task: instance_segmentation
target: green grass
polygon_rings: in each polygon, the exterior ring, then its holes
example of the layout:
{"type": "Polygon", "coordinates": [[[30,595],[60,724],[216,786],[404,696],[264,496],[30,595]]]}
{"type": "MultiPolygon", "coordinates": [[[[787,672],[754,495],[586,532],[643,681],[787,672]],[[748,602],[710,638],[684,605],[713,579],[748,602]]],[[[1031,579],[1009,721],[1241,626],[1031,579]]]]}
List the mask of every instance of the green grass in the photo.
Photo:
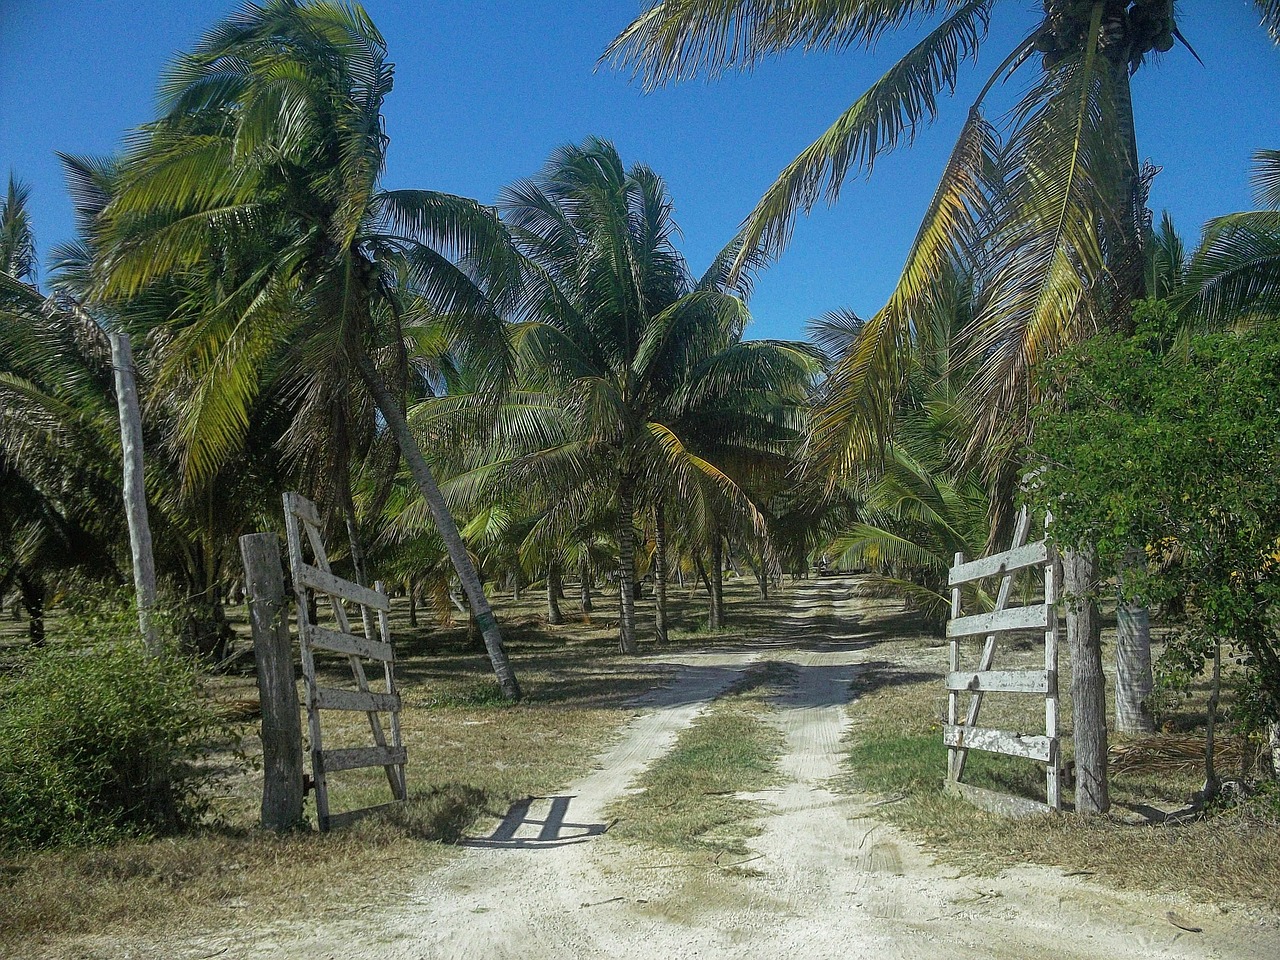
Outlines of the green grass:
{"type": "Polygon", "coordinates": [[[716,702],[681,735],[672,750],[653,764],[638,780],[639,791],[613,804],[608,813],[618,821],[610,833],[621,838],[658,847],[705,854],[718,863],[723,856],[745,856],[747,839],[759,832],[752,822],[761,814],[761,804],[739,794],[761,790],[778,782],[775,766],[783,747],[781,733],[769,722],[767,697],[784,675],[782,668],[772,665],[753,669],[741,683],[716,702]]]}

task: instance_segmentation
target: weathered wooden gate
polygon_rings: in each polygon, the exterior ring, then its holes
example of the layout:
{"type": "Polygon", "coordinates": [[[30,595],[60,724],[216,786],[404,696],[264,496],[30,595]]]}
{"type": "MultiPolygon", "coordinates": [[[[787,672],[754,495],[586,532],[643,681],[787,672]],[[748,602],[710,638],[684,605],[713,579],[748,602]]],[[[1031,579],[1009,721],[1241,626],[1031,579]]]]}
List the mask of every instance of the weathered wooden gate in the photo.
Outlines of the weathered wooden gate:
{"type": "Polygon", "coordinates": [[[395,688],[394,655],[388,620],[390,601],[380,581],[373,590],[333,575],[321,537],[319,513],[315,504],[296,493],[283,495],[293,588],[296,596],[301,658],[306,684],[313,780],[320,831],[345,824],[377,807],[330,815],[327,776],[337,771],[383,765],[396,803],[406,798],[404,767],[407,753],[401,741],[400,718],[401,700],[395,688]],[[366,712],[375,746],[323,750],[321,710],[366,712]],[[318,686],[314,653],[319,650],[347,654],[356,690],[318,686]],[[327,595],[337,630],[322,627],[311,621],[310,602],[313,593],[327,595]],[[366,659],[382,664],[385,686],[382,692],[372,691],[362,662],[366,659]],[[361,609],[362,634],[354,633],[343,601],[354,603],[361,609]],[[391,743],[387,739],[380,714],[390,715],[391,743]],[[303,556],[308,546],[312,556],[311,564],[303,556]]]}
{"type": "Polygon", "coordinates": [[[948,578],[952,591],[951,618],[946,631],[951,643],[948,678],[948,714],[943,738],[948,748],[947,789],[986,809],[1017,815],[1061,811],[1061,766],[1059,733],[1057,596],[1054,559],[1046,541],[1027,543],[1031,522],[1026,508],[1019,514],[1012,547],[1008,551],[969,562],[958,552],[948,578]],[[969,749],[978,749],[1046,763],[1046,803],[997,793],[961,782],[969,749]],[[983,699],[988,692],[1042,695],[1045,701],[1045,736],[977,727],[983,699]],[[1044,630],[1044,670],[994,670],[998,637],[1013,631],[1044,630]],[[996,576],[1002,577],[993,612],[962,617],[961,594],[963,585],[996,576]],[[1044,600],[1022,607],[1008,606],[1018,572],[1044,567],[1044,600]],[[985,636],[977,670],[961,670],[962,639],[985,636]],[[960,701],[963,692],[970,694],[963,724],[960,720],[960,701]]]}

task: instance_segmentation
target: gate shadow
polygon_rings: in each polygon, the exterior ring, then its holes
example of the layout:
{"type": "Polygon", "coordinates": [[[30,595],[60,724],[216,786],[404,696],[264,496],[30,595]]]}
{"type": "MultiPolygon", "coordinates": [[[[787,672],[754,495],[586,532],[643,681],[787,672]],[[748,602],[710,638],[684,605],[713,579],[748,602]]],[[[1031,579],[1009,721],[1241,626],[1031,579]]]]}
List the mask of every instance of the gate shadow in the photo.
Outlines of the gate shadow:
{"type": "Polygon", "coordinates": [[[459,846],[505,849],[529,849],[552,848],[585,842],[606,832],[610,824],[581,824],[568,822],[567,818],[573,796],[559,795],[546,798],[528,797],[513,803],[501,822],[489,836],[480,838],[468,838],[460,841],[459,846]],[[530,818],[530,813],[534,800],[550,800],[548,811],[543,819],[530,818]],[[517,836],[525,827],[539,827],[536,836],[517,836]]]}

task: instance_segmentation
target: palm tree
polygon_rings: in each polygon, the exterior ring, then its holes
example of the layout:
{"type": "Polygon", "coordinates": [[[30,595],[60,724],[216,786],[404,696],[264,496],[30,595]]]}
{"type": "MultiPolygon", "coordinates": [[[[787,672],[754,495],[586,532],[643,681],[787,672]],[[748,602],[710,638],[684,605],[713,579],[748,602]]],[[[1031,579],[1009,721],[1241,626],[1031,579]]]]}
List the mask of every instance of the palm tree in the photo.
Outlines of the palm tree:
{"type": "Polygon", "coordinates": [[[394,438],[435,521],[479,622],[503,695],[517,699],[520,690],[502,647],[502,636],[461,537],[405,419],[402,396],[410,370],[401,326],[405,290],[427,298],[452,324],[460,343],[494,348],[499,368],[504,340],[500,299],[516,278],[503,230],[492,212],[469,200],[430,191],[380,189],[387,144],[380,107],[393,82],[384,40],[362,8],[337,2],[269,0],[231,15],[170,67],[160,89],[161,117],[134,136],[122,167],[122,184],[98,222],[105,244],[99,293],[104,302],[137,297],[163,284],[200,280],[172,339],[162,386],[186,385],[189,397],[177,422],[189,477],[205,475],[243,442],[266,369],[287,366],[306,376],[299,390],[312,390],[324,401],[362,384],[394,438]]]}
{"type": "Polygon", "coordinates": [[[1191,323],[1217,328],[1280,314],[1280,150],[1261,150],[1256,154],[1253,179],[1258,209],[1219,217],[1206,224],[1203,237],[1186,270],[1186,283],[1176,301],[1191,323]]]}
{"type": "MultiPolygon", "coordinates": [[[[813,357],[799,345],[741,340],[747,318],[743,284],[729,280],[730,254],[719,257],[703,277],[696,280],[671,242],[676,229],[665,184],[652,170],[638,164],[626,169],[612,144],[594,139],[556,151],[539,177],[507,188],[500,203],[514,242],[529,263],[523,309],[528,319],[516,327],[515,338],[525,363],[525,384],[550,397],[567,429],[565,441],[525,459],[526,470],[543,471],[566,496],[551,505],[552,521],[578,528],[596,491],[605,491],[616,512],[620,602],[620,647],[629,654],[637,651],[634,612],[636,521],[638,511],[666,519],[665,506],[676,503],[685,522],[696,521],[711,535],[713,548],[719,537],[717,518],[733,512],[755,515],[751,502],[714,456],[710,436],[724,426],[724,442],[737,437],[765,442],[777,431],[775,401],[761,402],[761,390],[784,389],[789,377],[807,384],[813,357]],[[739,415],[731,429],[728,409],[739,415]]],[[[659,634],[665,632],[665,542],[656,552],[659,634]]]]}

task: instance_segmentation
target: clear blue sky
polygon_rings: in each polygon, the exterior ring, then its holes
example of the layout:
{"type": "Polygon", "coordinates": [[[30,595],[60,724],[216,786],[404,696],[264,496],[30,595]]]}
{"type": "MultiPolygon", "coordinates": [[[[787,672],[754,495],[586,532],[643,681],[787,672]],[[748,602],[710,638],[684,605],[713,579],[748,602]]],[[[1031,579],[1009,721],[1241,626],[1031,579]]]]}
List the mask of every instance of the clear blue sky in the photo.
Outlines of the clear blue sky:
{"type": "MultiPolygon", "coordinates": [[[[491,201],[504,183],[534,173],[554,147],[593,134],[614,140],[627,162],[644,161],[666,178],[674,195],[686,256],[700,270],[726,241],[779,170],[828,125],[914,38],[891,38],[872,55],[791,55],[754,72],[645,93],[626,76],[594,64],[607,43],[639,10],[638,0],[370,0],[365,5],[387,39],[397,83],[385,106],[390,145],[386,184],[440,189],[491,201]]],[[[124,131],[151,117],[156,77],[173,54],[186,48],[237,2],[166,0],[0,0],[0,177],[11,169],[31,184],[38,241],[43,253],[72,234],[71,212],[54,152],[101,154],[116,150],[124,131]]],[[[1183,29],[1208,66],[1203,69],[1181,48],[1134,80],[1141,154],[1164,168],[1153,188],[1152,207],[1171,209],[1183,232],[1193,237],[1206,217],[1249,207],[1249,156],[1259,147],[1280,147],[1280,52],[1265,36],[1248,0],[1181,0],[1183,29]]],[[[801,337],[806,319],[841,306],[869,314],[884,302],[966,109],[964,101],[1032,22],[1040,0],[1004,2],[977,69],[967,67],[959,97],[911,148],[880,161],[871,179],[848,182],[840,203],[800,222],[788,253],[760,278],[753,303],[755,336],[801,337]]]]}

